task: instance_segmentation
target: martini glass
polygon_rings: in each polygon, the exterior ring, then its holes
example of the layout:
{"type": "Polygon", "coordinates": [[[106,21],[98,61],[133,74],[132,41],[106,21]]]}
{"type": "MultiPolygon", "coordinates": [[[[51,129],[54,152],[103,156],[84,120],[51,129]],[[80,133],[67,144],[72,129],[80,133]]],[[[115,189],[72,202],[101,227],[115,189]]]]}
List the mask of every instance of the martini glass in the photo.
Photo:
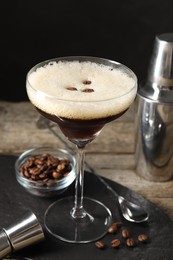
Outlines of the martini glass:
{"type": "Polygon", "coordinates": [[[84,178],[84,168],[85,146],[96,138],[106,124],[118,118],[127,110],[134,100],[137,89],[137,80],[135,74],[127,67],[119,63],[109,60],[100,58],[81,56],[72,56],[70,57],[57,58],[45,61],[36,65],[28,72],[26,85],[29,99],[32,103],[43,116],[57,123],[62,132],[77,148],[77,164],[76,171],[75,192],[74,196],[61,198],[49,206],[45,213],[45,225],[48,231],[55,237],[67,242],[76,243],[86,243],[97,240],[106,234],[108,228],[112,221],[111,211],[101,202],[97,200],[83,196],[84,178]],[[58,70],[55,69],[58,64],[58,70]]]}

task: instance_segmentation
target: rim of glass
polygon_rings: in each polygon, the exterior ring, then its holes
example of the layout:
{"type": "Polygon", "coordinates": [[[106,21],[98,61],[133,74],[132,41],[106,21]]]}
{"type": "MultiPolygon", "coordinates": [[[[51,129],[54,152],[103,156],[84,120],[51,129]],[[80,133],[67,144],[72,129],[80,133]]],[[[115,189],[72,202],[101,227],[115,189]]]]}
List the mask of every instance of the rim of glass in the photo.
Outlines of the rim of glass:
{"type": "Polygon", "coordinates": [[[43,67],[48,64],[52,62],[67,61],[72,61],[87,62],[87,61],[106,66],[110,67],[111,64],[113,69],[115,66],[123,68],[124,72],[131,78],[134,79],[134,84],[132,88],[129,91],[122,95],[106,99],[95,100],[89,101],[90,100],[85,101],[75,100],[76,103],[91,103],[95,102],[97,103],[111,100],[115,99],[128,95],[133,89],[137,88],[137,77],[133,71],[130,68],[123,64],[119,62],[104,58],[89,56],[63,56],[65,57],[60,57],[48,59],[40,62],[38,63],[29,70],[26,77],[26,81],[29,85],[35,92],[40,93],[43,95],[56,100],[56,99],[62,101],[74,102],[74,100],[70,99],[65,99],[55,96],[46,93],[46,92],[35,89],[33,85],[30,83],[29,79],[29,75],[33,72],[37,70],[38,68],[43,67]]]}

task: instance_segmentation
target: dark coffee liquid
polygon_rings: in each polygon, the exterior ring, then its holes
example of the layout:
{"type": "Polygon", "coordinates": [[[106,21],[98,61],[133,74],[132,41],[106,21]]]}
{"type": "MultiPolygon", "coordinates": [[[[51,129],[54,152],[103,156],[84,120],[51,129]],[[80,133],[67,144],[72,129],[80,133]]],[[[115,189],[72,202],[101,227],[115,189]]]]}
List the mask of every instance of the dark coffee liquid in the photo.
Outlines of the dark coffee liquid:
{"type": "Polygon", "coordinates": [[[61,117],[58,117],[54,115],[49,114],[37,108],[40,114],[52,121],[56,122],[59,126],[64,135],[71,140],[91,140],[95,138],[99,133],[101,131],[105,124],[111,121],[116,119],[126,112],[126,110],[116,115],[104,118],[92,119],[88,120],[74,119],[69,119],[61,117]]]}

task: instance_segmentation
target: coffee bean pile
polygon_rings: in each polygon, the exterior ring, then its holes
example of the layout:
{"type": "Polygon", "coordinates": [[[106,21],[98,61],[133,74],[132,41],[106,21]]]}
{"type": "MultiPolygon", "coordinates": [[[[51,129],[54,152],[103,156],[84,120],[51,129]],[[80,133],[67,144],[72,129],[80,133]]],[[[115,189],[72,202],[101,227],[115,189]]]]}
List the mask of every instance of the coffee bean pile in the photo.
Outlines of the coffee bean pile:
{"type": "MultiPolygon", "coordinates": [[[[117,249],[121,247],[124,243],[127,247],[132,247],[136,246],[140,243],[144,243],[148,242],[148,236],[145,234],[139,234],[136,240],[135,242],[135,240],[130,233],[127,228],[124,227],[122,222],[114,222],[108,229],[108,234],[118,234],[118,232],[120,233],[121,237],[122,238],[114,237],[114,239],[110,242],[110,246],[113,248],[117,249]]],[[[108,245],[103,241],[96,241],[95,244],[96,247],[100,249],[104,249],[108,247],[108,245]]]]}
{"type": "Polygon", "coordinates": [[[59,180],[63,178],[68,175],[72,168],[71,169],[71,164],[69,160],[64,159],[60,159],[50,154],[47,153],[36,156],[30,156],[25,162],[20,169],[20,174],[24,177],[30,180],[35,181],[36,181],[33,185],[39,186],[42,187],[46,186],[48,187],[56,185],[56,180],[59,180]]]}

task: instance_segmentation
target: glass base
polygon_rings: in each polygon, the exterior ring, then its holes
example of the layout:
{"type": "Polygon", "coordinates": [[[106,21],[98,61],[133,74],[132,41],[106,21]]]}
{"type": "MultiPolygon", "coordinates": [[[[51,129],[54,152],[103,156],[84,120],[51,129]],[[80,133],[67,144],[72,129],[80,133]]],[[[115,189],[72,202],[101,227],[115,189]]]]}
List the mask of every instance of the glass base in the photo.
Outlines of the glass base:
{"type": "Polygon", "coordinates": [[[90,198],[85,197],[83,202],[84,208],[87,213],[85,217],[80,219],[79,218],[75,219],[71,216],[71,211],[74,206],[74,197],[69,197],[58,200],[49,206],[45,213],[45,226],[48,231],[55,237],[67,242],[76,243],[86,243],[98,240],[106,234],[109,226],[110,226],[112,219],[111,213],[109,209],[105,205],[98,201],[90,198]]]}

